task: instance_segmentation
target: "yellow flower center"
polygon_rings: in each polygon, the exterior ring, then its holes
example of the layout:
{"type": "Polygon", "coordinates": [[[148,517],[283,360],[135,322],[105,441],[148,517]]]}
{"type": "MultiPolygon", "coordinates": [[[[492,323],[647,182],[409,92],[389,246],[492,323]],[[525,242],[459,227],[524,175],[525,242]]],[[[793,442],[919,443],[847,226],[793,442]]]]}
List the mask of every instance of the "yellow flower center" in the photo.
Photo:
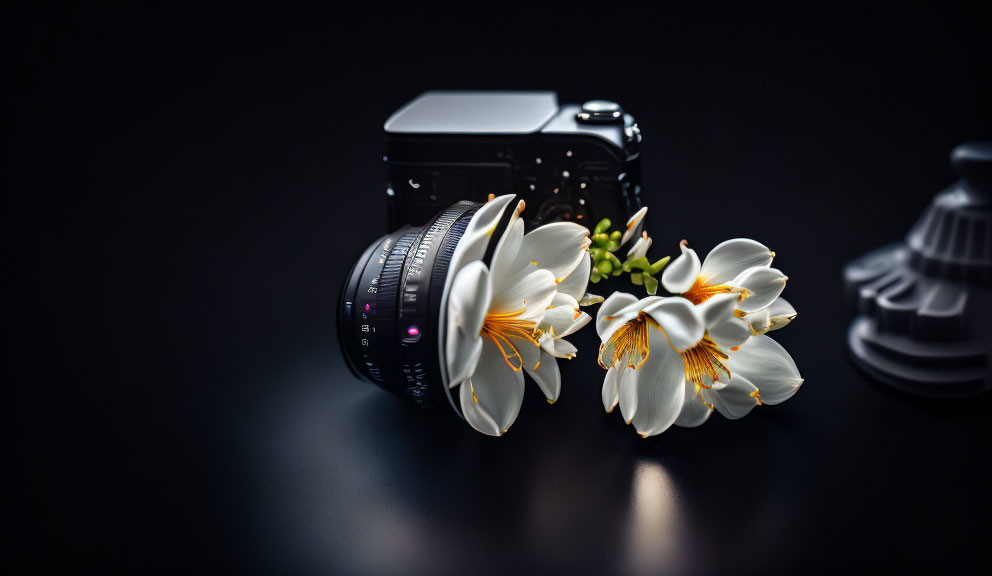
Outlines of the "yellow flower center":
{"type": "Polygon", "coordinates": [[[515,344],[513,339],[525,340],[536,346],[539,345],[533,334],[535,327],[535,322],[520,319],[519,316],[525,312],[526,307],[518,311],[514,312],[488,313],[484,320],[480,335],[488,337],[496,344],[508,365],[515,371],[520,371],[522,367],[522,358],[515,344]]]}
{"type": "MultiPolygon", "coordinates": [[[[620,361],[635,369],[640,368],[650,355],[649,326],[664,331],[651,316],[642,311],[636,318],[626,323],[615,331],[608,340],[601,345],[598,360],[601,368],[608,369],[620,361]],[[604,356],[612,356],[610,363],[604,362],[604,356]]],[[[679,353],[683,359],[685,378],[697,386],[697,393],[700,388],[711,388],[705,382],[706,375],[713,381],[719,380],[722,371],[729,380],[730,372],[724,362],[728,359],[728,354],[720,350],[716,343],[705,333],[703,338],[691,348],[679,353]]]]}
{"type": "Polygon", "coordinates": [[[718,380],[720,371],[726,373],[728,380],[730,376],[729,370],[723,362],[728,359],[728,355],[719,349],[715,343],[708,335],[704,335],[703,339],[694,346],[681,353],[685,368],[686,379],[694,383],[697,387],[706,388],[711,387],[704,384],[706,375],[714,381],[718,380]]]}
{"type": "Polygon", "coordinates": [[[602,368],[608,369],[619,361],[625,362],[635,369],[639,368],[648,358],[650,351],[648,332],[648,326],[660,327],[652,317],[642,311],[634,319],[629,321],[615,331],[611,337],[599,348],[598,362],[602,368]],[[612,350],[612,359],[609,365],[605,364],[603,359],[604,355],[608,355],[612,350]],[[637,358],[636,362],[630,359],[635,356],[637,358]]]}
{"type": "Polygon", "coordinates": [[[688,291],[681,295],[689,300],[695,305],[699,304],[718,294],[730,292],[733,289],[727,285],[708,285],[703,277],[699,275],[688,291]]]}
{"type": "MultiPolygon", "coordinates": [[[[735,289],[728,285],[713,285],[707,284],[707,279],[699,275],[693,284],[687,291],[680,295],[689,300],[695,305],[701,304],[710,298],[718,294],[731,292],[735,289]]],[[[740,289],[738,295],[738,301],[745,301],[752,293],[746,289],[740,289]]]]}

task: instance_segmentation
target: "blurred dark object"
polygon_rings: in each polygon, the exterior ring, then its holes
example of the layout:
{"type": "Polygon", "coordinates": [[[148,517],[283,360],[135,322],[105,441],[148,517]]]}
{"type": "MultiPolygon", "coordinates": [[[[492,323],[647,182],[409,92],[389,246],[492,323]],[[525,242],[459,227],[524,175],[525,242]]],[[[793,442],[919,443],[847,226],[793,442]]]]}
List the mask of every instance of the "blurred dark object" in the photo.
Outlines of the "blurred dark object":
{"type": "Polygon", "coordinates": [[[560,105],[554,91],[426,91],[392,114],[385,124],[389,230],[405,225],[420,225],[442,209],[462,199],[485,203],[487,196],[514,193],[528,202],[527,229],[554,221],[573,221],[591,228],[603,217],[622,225],[641,207],[640,154],[641,135],[635,119],[614,102],[599,100],[560,105]]]}
{"type": "Polygon", "coordinates": [[[961,179],[935,197],[905,240],[867,253],[848,264],[843,271],[847,296],[858,310],[848,332],[848,347],[856,363],[875,379],[910,393],[932,397],[965,397],[992,389],[989,366],[992,335],[992,223],[992,142],[976,142],[959,145],[951,153],[951,163],[961,179]]]}

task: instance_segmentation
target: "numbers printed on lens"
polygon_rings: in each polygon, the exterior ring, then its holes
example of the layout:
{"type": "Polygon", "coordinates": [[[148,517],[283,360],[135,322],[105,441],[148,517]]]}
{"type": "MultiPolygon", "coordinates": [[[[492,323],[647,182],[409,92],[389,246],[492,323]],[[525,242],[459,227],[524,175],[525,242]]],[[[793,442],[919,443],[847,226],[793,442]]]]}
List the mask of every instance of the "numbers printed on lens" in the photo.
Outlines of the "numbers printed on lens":
{"type": "Polygon", "coordinates": [[[349,367],[360,377],[424,406],[439,402],[451,403],[444,391],[438,353],[438,323],[442,292],[447,278],[447,267],[458,243],[479,204],[467,201],[458,203],[439,213],[422,227],[400,229],[377,241],[365,251],[346,280],[339,320],[339,333],[353,338],[342,338],[349,367]],[[360,300],[351,312],[343,304],[352,298],[360,300]]]}

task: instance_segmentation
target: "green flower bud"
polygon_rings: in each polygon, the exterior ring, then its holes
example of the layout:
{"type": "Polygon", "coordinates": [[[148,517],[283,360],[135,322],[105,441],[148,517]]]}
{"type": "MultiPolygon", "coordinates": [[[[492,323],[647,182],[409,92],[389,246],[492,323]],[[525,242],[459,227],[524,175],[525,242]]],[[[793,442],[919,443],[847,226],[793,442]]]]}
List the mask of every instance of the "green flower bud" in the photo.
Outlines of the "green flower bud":
{"type": "Polygon", "coordinates": [[[627,260],[624,264],[624,268],[632,270],[635,269],[646,270],[650,270],[650,264],[646,257],[640,257],[627,260]]]}
{"type": "Polygon", "coordinates": [[[620,275],[623,271],[622,269],[622,265],[620,261],[615,254],[611,253],[607,253],[606,257],[613,266],[613,275],[616,276],[620,275]]]}
{"type": "Polygon", "coordinates": [[[658,287],[658,280],[651,276],[647,275],[643,275],[643,280],[646,290],[649,295],[655,295],[657,291],[658,287]]]}
{"type": "Polygon", "coordinates": [[[659,273],[667,264],[670,260],[670,255],[663,258],[650,265],[650,270],[651,274],[655,275],[659,273]]]}
{"type": "Polygon", "coordinates": [[[608,218],[604,218],[598,222],[594,229],[594,234],[598,234],[607,232],[611,226],[612,222],[608,218]]]}

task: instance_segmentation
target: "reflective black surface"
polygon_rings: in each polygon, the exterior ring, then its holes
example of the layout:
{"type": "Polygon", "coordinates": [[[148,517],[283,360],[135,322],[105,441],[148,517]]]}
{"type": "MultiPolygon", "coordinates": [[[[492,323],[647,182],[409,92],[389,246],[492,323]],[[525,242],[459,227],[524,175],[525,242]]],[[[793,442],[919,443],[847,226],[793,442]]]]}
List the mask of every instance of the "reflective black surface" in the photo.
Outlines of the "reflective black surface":
{"type": "Polygon", "coordinates": [[[958,402],[920,400],[872,384],[853,367],[844,351],[843,262],[907,230],[934,192],[953,181],[945,158],[953,145],[992,133],[987,47],[974,13],[948,7],[799,15],[711,9],[702,14],[630,15],[642,33],[619,29],[607,44],[576,37],[567,13],[500,13],[467,27],[459,14],[336,11],[320,14],[227,11],[183,13],[171,9],[47,10],[35,6],[7,8],[7,51],[12,57],[5,199],[15,299],[4,424],[11,455],[5,466],[5,558],[64,571],[398,574],[457,573],[790,573],[917,569],[985,571],[989,535],[989,396],[958,402]],[[336,291],[354,256],[386,230],[381,124],[390,111],[427,88],[556,88],[565,102],[597,96],[623,103],[647,135],[641,148],[655,254],[673,253],[682,237],[703,253],[725,237],[754,236],[775,250],[799,318],[776,336],[795,359],[807,383],[792,400],[733,422],[716,415],[702,427],[644,440],[602,407],[593,331],[575,337],[581,355],[564,365],[562,399],[550,407],[531,385],[520,418],[502,439],[483,437],[455,419],[419,410],[348,373],[334,338],[336,291]]]}

